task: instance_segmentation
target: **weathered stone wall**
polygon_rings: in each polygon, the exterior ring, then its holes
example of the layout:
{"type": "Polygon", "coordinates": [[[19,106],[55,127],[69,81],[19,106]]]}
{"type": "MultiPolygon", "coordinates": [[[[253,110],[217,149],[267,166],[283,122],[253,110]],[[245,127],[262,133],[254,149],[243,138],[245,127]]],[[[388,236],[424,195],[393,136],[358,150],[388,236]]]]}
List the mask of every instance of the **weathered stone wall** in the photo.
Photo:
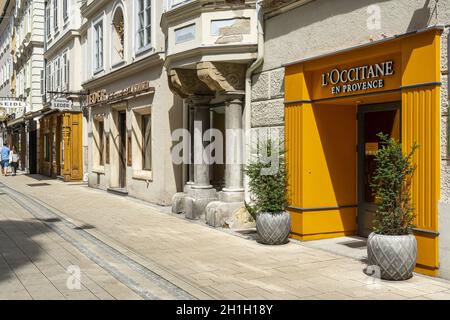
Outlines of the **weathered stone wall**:
{"type": "Polygon", "coordinates": [[[276,135],[283,139],[284,133],[284,68],[279,68],[275,69],[256,74],[253,78],[251,111],[252,113],[251,119],[252,131],[252,144],[253,148],[252,153],[256,153],[255,147],[257,143],[258,139],[263,139],[268,135],[266,134],[276,135]]]}
{"type": "Polygon", "coordinates": [[[439,205],[439,217],[438,221],[439,231],[439,260],[440,264],[439,275],[444,278],[450,279],[450,168],[449,137],[449,125],[448,121],[449,115],[449,93],[448,70],[448,60],[449,62],[448,52],[450,44],[449,35],[450,29],[446,28],[442,35],[441,50],[441,80],[442,84],[441,91],[441,174],[441,201],[439,205]]]}

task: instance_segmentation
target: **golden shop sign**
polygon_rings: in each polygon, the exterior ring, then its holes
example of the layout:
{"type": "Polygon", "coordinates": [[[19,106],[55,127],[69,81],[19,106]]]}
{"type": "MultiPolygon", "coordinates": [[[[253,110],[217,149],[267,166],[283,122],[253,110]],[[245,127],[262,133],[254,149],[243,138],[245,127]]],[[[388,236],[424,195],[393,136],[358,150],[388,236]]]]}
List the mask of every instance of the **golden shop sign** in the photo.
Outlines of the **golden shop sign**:
{"type": "Polygon", "coordinates": [[[321,73],[321,88],[327,88],[332,95],[357,93],[384,88],[386,86],[385,79],[395,75],[394,67],[395,67],[393,59],[381,62],[346,68],[335,68],[329,71],[321,73]]]}
{"type": "Polygon", "coordinates": [[[142,93],[146,92],[151,91],[150,82],[145,80],[144,82],[138,83],[117,91],[108,94],[105,89],[99,90],[88,95],[87,97],[87,101],[86,105],[89,106],[105,103],[109,103],[142,93]]]}

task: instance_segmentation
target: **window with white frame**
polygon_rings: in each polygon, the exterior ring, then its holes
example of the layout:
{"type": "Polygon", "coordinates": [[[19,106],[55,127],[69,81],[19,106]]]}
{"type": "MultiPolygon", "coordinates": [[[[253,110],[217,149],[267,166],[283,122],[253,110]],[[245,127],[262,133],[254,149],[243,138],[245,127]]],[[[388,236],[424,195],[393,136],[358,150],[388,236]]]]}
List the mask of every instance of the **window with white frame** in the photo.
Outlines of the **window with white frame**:
{"type": "MultiPolygon", "coordinates": [[[[46,70],[46,90],[49,91],[51,90],[51,64],[49,63],[47,63],[46,70]]],[[[46,92],[45,93],[46,95],[46,92]]]]}
{"type": "Polygon", "coordinates": [[[53,19],[54,29],[56,33],[58,30],[58,0],[53,0],[53,19]]]}
{"type": "Polygon", "coordinates": [[[31,6],[31,2],[27,10],[27,21],[28,19],[27,26],[27,33],[31,33],[32,27],[32,17],[31,6]]]}
{"type": "Polygon", "coordinates": [[[69,64],[68,55],[67,51],[63,53],[62,61],[63,65],[62,64],[63,72],[63,89],[68,90],[69,88],[69,64]]]}
{"type": "Polygon", "coordinates": [[[56,76],[55,74],[56,79],[56,83],[55,87],[56,91],[58,91],[60,90],[61,80],[61,70],[60,59],[59,57],[55,59],[55,63],[54,65],[56,76]]]}
{"type": "Polygon", "coordinates": [[[51,1],[47,1],[46,6],[46,17],[45,15],[46,23],[46,31],[47,39],[51,37],[51,1]]]}
{"type": "Polygon", "coordinates": [[[99,167],[103,167],[105,164],[105,132],[104,119],[95,119],[94,122],[94,130],[95,128],[94,135],[95,143],[96,147],[94,153],[94,165],[98,166],[99,167]]]}
{"type": "Polygon", "coordinates": [[[142,169],[144,170],[151,171],[152,169],[152,163],[151,159],[152,155],[152,149],[151,151],[152,146],[151,139],[151,114],[147,114],[149,115],[142,115],[142,169]]]}
{"type": "Polygon", "coordinates": [[[24,90],[28,89],[28,68],[26,63],[23,69],[23,78],[24,90]]]}
{"type": "Polygon", "coordinates": [[[98,71],[102,69],[103,67],[103,21],[101,20],[94,25],[94,71],[98,71]]]}
{"type": "Polygon", "coordinates": [[[136,38],[137,47],[138,51],[140,51],[148,48],[151,44],[151,4],[151,0],[136,0],[137,27],[136,38]]]}
{"type": "Polygon", "coordinates": [[[40,91],[41,89],[40,93],[42,97],[43,96],[45,95],[45,85],[46,87],[45,78],[45,72],[44,70],[40,70],[40,91]]]}
{"type": "Polygon", "coordinates": [[[63,19],[65,23],[68,19],[69,17],[68,10],[69,12],[68,7],[68,0],[63,0],[63,19]]]}
{"type": "Polygon", "coordinates": [[[8,79],[10,79],[12,74],[12,60],[10,59],[8,59],[8,65],[7,70],[8,68],[7,73],[8,79]]]}
{"type": "Polygon", "coordinates": [[[49,63],[50,77],[50,86],[49,91],[53,91],[54,89],[54,66],[53,62],[51,62],[49,63]]]}

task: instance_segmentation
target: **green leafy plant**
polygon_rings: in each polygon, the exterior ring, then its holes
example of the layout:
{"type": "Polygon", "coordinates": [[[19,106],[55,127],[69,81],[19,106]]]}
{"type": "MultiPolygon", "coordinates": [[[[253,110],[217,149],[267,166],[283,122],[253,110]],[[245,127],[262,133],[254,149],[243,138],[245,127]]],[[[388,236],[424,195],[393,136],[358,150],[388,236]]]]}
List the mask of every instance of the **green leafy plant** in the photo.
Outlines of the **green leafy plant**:
{"type": "Polygon", "coordinates": [[[257,159],[246,166],[244,170],[245,174],[249,177],[249,190],[251,194],[251,200],[252,204],[245,203],[245,206],[249,213],[256,219],[256,215],[263,212],[276,213],[284,211],[287,204],[287,176],[284,153],[285,153],[280,142],[278,148],[272,148],[273,143],[271,139],[266,142],[258,145],[257,151],[258,151],[257,159]],[[276,154],[271,153],[276,152],[276,154]]]}
{"type": "Polygon", "coordinates": [[[381,141],[381,147],[378,151],[375,156],[376,167],[371,185],[374,192],[375,200],[378,207],[375,217],[374,224],[374,232],[385,235],[406,235],[410,233],[413,226],[414,214],[414,210],[411,204],[410,194],[411,182],[416,166],[412,164],[412,158],[419,145],[413,144],[411,151],[407,154],[403,154],[401,145],[399,142],[385,134],[379,132],[378,136],[381,141]]]}

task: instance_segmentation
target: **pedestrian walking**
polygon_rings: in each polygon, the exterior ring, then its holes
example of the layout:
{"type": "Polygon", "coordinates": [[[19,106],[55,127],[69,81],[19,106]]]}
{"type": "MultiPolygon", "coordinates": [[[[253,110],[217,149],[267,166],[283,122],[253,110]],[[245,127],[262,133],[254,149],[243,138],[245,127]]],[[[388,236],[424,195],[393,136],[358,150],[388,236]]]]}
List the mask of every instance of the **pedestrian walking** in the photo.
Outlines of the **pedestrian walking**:
{"type": "Polygon", "coordinates": [[[12,176],[15,176],[17,171],[19,159],[20,158],[16,150],[15,146],[12,146],[9,157],[9,165],[11,166],[12,170],[12,176]]]}
{"type": "Polygon", "coordinates": [[[1,150],[1,162],[2,172],[4,176],[7,176],[7,171],[9,164],[9,160],[10,150],[6,142],[5,142],[1,150]]]}

